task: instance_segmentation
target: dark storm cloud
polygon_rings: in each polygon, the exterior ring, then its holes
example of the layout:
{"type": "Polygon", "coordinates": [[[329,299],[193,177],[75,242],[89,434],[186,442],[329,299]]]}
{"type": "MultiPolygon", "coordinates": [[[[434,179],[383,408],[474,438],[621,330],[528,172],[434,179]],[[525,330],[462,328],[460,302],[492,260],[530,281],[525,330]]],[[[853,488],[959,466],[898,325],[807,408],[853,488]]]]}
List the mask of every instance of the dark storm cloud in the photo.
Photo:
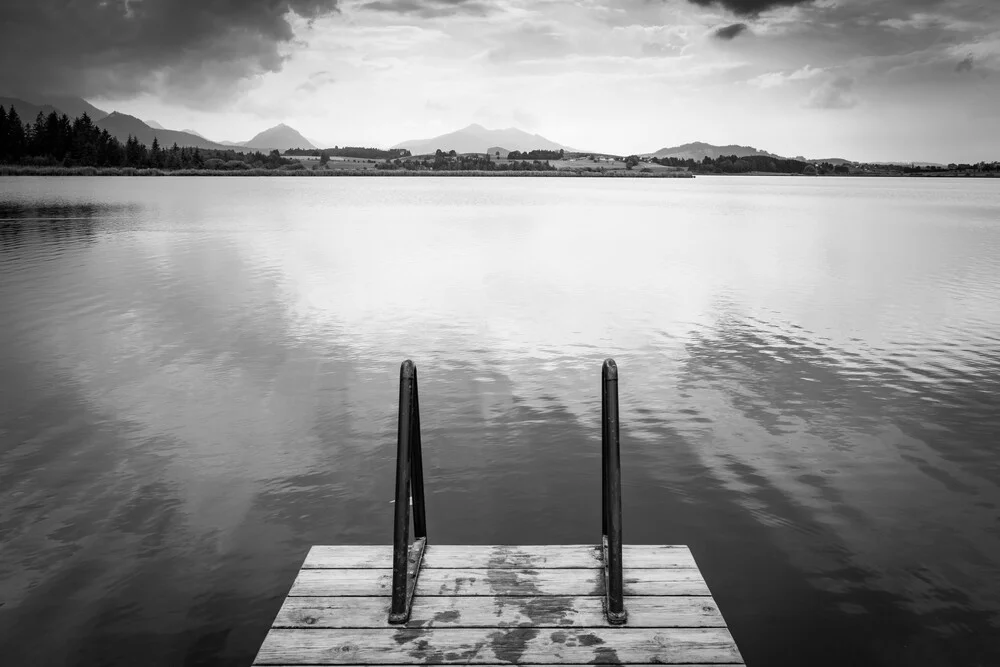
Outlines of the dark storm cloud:
{"type": "Polygon", "coordinates": [[[460,14],[465,14],[477,16],[485,16],[495,9],[491,4],[477,0],[373,0],[362,5],[361,9],[399,14],[414,15],[426,18],[432,18],[460,14]]]}
{"type": "Polygon", "coordinates": [[[294,38],[289,20],[291,12],[309,20],[337,11],[337,0],[1,0],[0,11],[0,92],[32,91],[41,93],[98,96],[130,95],[159,87],[174,97],[206,103],[227,93],[248,76],[281,69],[283,59],[278,48],[294,38]]]}
{"type": "Polygon", "coordinates": [[[970,55],[958,63],[955,69],[956,72],[972,72],[974,64],[974,59],[972,55],[970,55]]]}
{"type": "Polygon", "coordinates": [[[713,34],[716,38],[728,41],[732,40],[749,29],[746,23],[736,23],[734,24],[718,28],[713,34]]]}
{"type": "Polygon", "coordinates": [[[718,5],[740,16],[755,16],[767,10],[779,7],[784,7],[810,3],[813,0],[688,0],[694,4],[705,7],[713,5],[718,5]]]}

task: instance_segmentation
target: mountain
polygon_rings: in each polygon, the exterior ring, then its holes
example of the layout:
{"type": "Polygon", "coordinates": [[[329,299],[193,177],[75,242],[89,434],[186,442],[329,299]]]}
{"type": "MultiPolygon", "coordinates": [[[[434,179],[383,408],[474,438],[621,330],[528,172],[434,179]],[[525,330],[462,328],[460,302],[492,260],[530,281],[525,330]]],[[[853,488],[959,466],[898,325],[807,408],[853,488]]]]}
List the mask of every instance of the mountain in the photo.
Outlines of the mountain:
{"type": "Polygon", "coordinates": [[[62,116],[62,111],[50,105],[37,105],[18,98],[4,97],[0,97],[0,106],[4,107],[5,111],[9,113],[11,108],[15,108],[22,123],[29,124],[34,122],[39,112],[46,116],[53,111],[62,116]]]}
{"type": "Polygon", "coordinates": [[[429,139],[403,141],[392,148],[407,149],[414,155],[419,155],[433,153],[439,149],[446,151],[454,150],[458,153],[485,153],[489,147],[502,147],[508,150],[527,151],[536,149],[549,150],[562,150],[575,153],[574,149],[561,145],[536,134],[533,135],[515,128],[492,130],[477,124],[472,124],[460,130],[429,139]]]}
{"type": "MultiPolygon", "coordinates": [[[[208,140],[204,135],[199,132],[192,129],[183,129],[182,132],[190,134],[208,140]]],[[[224,143],[222,142],[214,142],[217,143],[224,143]]]]}
{"type": "Polygon", "coordinates": [[[147,119],[144,122],[153,129],[162,130],[167,129],[159,123],[153,120],[147,119]]]}
{"type": "Polygon", "coordinates": [[[246,147],[261,151],[277,149],[281,151],[294,148],[315,149],[316,147],[302,136],[299,132],[284,124],[280,124],[258,134],[242,145],[246,147]]]}
{"type": "Polygon", "coordinates": [[[694,142],[670,148],[663,148],[653,153],[645,154],[644,157],[675,158],[683,160],[691,159],[699,161],[707,157],[715,159],[721,156],[730,156],[745,157],[755,155],[760,155],[781,158],[781,156],[748,146],[732,145],[718,146],[701,142],[694,142]]]}
{"type": "Polygon", "coordinates": [[[225,146],[232,147],[240,147],[245,146],[246,142],[221,141],[220,141],[219,143],[225,146]]]}
{"type": "Polygon", "coordinates": [[[30,98],[37,102],[51,105],[64,113],[72,120],[86,112],[92,121],[96,122],[108,116],[107,112],[98,108],[81,98],[64,96],[37,96],[30,98]]]}
{"type": "Polygon", "coordinates": [[[182,147],[195,147],[207,149],[226,150],[228,147],[210,141],[196,135],[185,132],[155,129],[139,119],[129,115],[117,112],[113,112],[106,117],[97,122],[97,126],[105,129],[122,142],[126,141],[129,135],[135,137],[142,143],[151,146],[153,139],[157,139],[161,147],[169,149],[174,143],[182,147]]]}

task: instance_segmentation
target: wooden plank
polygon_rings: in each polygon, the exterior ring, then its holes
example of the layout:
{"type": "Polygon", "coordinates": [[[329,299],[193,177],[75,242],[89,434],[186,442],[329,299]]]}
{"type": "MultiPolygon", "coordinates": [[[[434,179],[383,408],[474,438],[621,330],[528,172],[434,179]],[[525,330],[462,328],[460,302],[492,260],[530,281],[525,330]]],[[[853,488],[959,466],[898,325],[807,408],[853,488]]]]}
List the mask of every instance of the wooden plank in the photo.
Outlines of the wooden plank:
{"type": "MultiPolygon", "coordinates": [[[[601,566],[599,545],[540,545],[524,546],[502,545],[440,545],[430,544],[426,547],[422,569],[491,568],[534,569],[557,568],[593,568],[601,566]]],[[[318,545],[312,547],[303,564],[302,569],[324,568],[371,569],[392,568],[392,545],[372,545],[334,546],[318,545]]],[[[643,545],[623,545],[623,561],[626,569],[659,568],[693,568],[698,567],[687,546],[643,545]]]]}
{"type": "MultiPolygon", "coordinates": [[[[526,624],[541,628],[574,627],[604,627],[608,626],[603,610],[603,599],[599,597],[463,597],[419,597],[415,599],[409,623],[404,627],[518,627],[526,624]]],[[[272,623],[275,628],[386,628],[391,598],[383,597],[288,597],[272,623]]],[[[660,597],[625,597],[625,604],[628,614],[628,628],[701,627],[725,628],[726,624],[715,602],[709,597],[664,596],[660,597]]]]}
{"type": "Polygon", "coordinates": [[[341,630],[317,629],[272,629],[263,643],[254,665],[312,665],[421,663],[430,664],[499,664],[529,662],[556,664],[608,663],[613,664],[656,663],[660,664],[705,663],[741,664],[740,654],[728,630],[717,628],[633,629],[629,628],[549,629],[519,627],[467,629],[436,628],[420,629],[363,629],[341,630]]]}
{"type": "MultiPolygon", "coordinates": [[[[427,569],[420,572],[416,592],[417,596],[598,596],[604,595],[603,572],[598,569],[554,569],[532,570],[500,569],[427,569]]],[[[391,570],[361,569],[302,569],[288,594],[293,597],[310,596],[381,596],[391,594],[391,570]]],[[[624,578],[624,595],[643,596],[686,595],[711,595],[700,572],[696,569],[644,569],[626,571],[624,578]]]]}

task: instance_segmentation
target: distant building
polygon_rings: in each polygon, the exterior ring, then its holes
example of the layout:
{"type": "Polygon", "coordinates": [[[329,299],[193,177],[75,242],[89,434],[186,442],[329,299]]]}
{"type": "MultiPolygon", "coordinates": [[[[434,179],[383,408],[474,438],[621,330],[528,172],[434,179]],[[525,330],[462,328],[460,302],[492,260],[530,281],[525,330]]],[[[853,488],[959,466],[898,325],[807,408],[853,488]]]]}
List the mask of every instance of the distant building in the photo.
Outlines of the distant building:
{"type": "Polygon", "coordinates": [[[487,151],[488,157],[492,159],[507,159],[510,151],[504,148],[500,147],[490,147],[487,151]]]}

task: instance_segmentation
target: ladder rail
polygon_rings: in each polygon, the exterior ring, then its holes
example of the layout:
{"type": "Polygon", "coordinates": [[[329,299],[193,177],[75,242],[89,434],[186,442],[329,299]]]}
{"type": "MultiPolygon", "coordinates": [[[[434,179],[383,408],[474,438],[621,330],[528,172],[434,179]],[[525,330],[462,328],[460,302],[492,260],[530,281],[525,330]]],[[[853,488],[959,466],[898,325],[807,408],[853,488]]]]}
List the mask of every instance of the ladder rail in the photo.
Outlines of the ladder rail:
{"type": "MultiPolygon", "coordinates": [[[[418,577],[427,540],[417,373],[416,367],[411,360],[405,360],[400,367],[400,378],[394,523],[392,591],[389,624],[403,624],[409,619],[418,577]],[[411,497],[413,509],[414,543],[409,545],[410,511],[411,497]]],[[[623,591],[622,532],[618,375],[617,363],[610,357],[603,362],[601,387],[602,465],[602,536],[601,549],[605,589],[605,615],[610,625],[621,625],[627,622],[623,591]]]]}
{"type": "Polygon", "coordinates": [[[604,361],[602,369],[602,554],[604,565],[605,589],[605,611],[608,622],[613,625],[621,625],[627,622],[627,613],[624,607],[623,584],[621,485],[618,385],[618,369],[615,361],[610,358],[604,361]]]}
{"type": "Polygon", "coordinates": [[[392,597],[389,618],[391,624],[405,623],[409,619],[427,535],[425,510],[417,376],[416,367],[410,359],[401,364],[400,378],[394,523],[392,597]],[[410,512],[411,496],[413,505],[414,542],[411,548],[409,542],[410,512]]]}

